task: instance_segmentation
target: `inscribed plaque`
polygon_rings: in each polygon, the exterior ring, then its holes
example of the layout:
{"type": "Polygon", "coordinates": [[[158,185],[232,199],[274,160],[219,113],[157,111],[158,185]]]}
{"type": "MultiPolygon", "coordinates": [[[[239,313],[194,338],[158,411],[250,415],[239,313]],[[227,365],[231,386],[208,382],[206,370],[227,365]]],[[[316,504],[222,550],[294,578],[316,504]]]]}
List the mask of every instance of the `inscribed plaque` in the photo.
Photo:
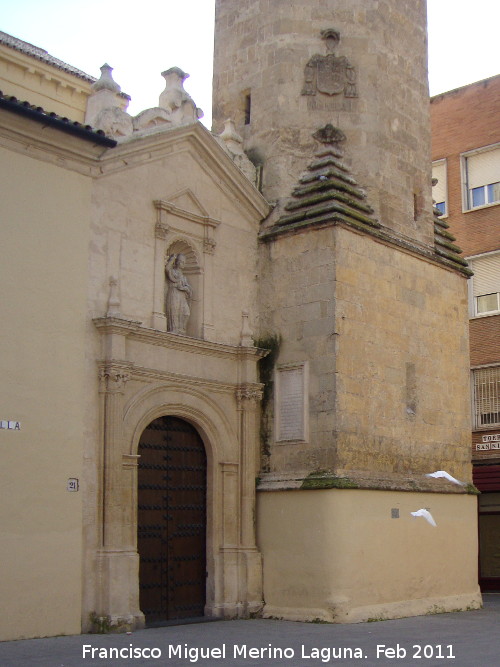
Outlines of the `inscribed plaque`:
{"type": "Polygon", "coordinates": [[[278,370],[278,380],[279,384],[278,393],[278,427],[277,440],[281,441],[286,440],[304,440],[304,368],[301,364],[301,366],[289,368],[283,368],[278,370]]]}

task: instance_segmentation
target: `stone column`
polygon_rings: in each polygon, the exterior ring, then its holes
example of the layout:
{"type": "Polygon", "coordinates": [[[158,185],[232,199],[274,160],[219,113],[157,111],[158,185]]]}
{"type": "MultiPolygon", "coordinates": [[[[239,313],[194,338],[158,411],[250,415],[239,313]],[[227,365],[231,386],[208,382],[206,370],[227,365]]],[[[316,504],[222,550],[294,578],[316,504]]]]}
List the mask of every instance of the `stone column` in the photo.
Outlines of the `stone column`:
{"type": "Polygon", "coordinates": [[[240,460],[240,486],[241,508],[240,535],[241,553],[240,568],[241,584],[243,589],[241,597],[245,606],[244,615],[255,613],[262,607],[262,564],[261,555],[256,546],[255,515],[256,492],[255,490],[258,461],[257,457],[258,451],[258,412],[257,408],[262,397],[262,392],[259,386],[251,384],[244,384],[237,389],[236,394],[239,425],[240,460]]]}
{"type": "Polygon", "coordinates": [[[213,301],[214,297],[213,280],[213,270],[214,254],[216,246],[216,242],[211,235],[212,228],[207,223],[204,230],[205,237],[203,242],[204,264],[203,297],[203,308],[202,331],[202,336],[204,340],[215,340],[215,331],[213,311],[213,301]]]}
{"type": "Polygon", "coordinates": [[[100,587],[100,599],[99,610],[93,625],[98,629],[105,628],[112,631],[124,631],[143,626],[144,619],[139,609],[137,597],[134,593],[138,574],[138,558],[130,528],[130,516],[127,516],[133,497],[130,475],[123,469],[129,467],[129,461],[123,462],[122,433],[123,411],[125,385],[129,378],[126,365],[109,363],[101,370],[100,377],[101,385],[100,390],[104,395],[104,423],[101,480],[102,496],[101,500],[102,514],[101,544],[98,556],[100,587]]]}
{"type": "Polygon", "coordinates": [[[240,540],[243,547],[255,547],[255,530],[254,519],[255,495],[255,482],[257,471],[256,450],[258,450],[258,444],[256,440],[257,412],[257,406],[262,397],[261,390],[251,385],[243,385],[237,389],[236,393],[239,422],[240,462],[241,508],[240,540]]]}
{"type": "MultiPolygon", "coordinates": [[[[159,219],[155,227],[155,249],[154,272],[153,308],[151,328],[166,332],[165,297],[165,269],[166,247],[166,242],[168,231],[168,226],[159,219]]],[[[161,218],[163,211],[158,207],[158,217],[161,218]]]]}
{"type": "Polygon", "coordinates": [[[239,464],[234,462],[221,462],[220,469],[222,480],[222,538],[218,556],[219,566],[218,570],[221,574],[220,589],[216,596],[214,611],[215,615],[225,618],[233,618],[242,616],[241,604],[239,600],[239,544],[238,546],[240,509],[239,494],[239,464]]]}

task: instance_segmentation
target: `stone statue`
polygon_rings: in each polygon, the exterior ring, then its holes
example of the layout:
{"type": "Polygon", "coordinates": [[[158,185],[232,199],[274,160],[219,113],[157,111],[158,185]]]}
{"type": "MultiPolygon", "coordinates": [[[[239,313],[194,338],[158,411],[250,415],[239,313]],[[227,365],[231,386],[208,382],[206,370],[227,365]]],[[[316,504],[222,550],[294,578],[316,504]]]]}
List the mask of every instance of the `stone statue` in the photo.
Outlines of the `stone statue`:
{"type": "Polygon", "coordinates": [[[187,323],[190,315],[190,301],[192,297],[192,289],[183,273],[183,269],[185,265],[186,261],[185,255],[180,253],[169,256],[166,263],[166,275],[168,287],[166,301],[167,331],[182,334],[186,334],[187,323]]]}

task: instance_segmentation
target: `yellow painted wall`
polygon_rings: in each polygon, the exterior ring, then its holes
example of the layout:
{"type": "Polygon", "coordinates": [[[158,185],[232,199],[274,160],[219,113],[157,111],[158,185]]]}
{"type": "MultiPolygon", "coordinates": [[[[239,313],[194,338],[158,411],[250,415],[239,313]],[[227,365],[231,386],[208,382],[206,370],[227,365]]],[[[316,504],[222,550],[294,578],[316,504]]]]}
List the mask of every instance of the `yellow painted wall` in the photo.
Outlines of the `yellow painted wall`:
{"type": "Polygon", "coordinates": [[[41,106],[46,112],[54,112],[61,116],[69,118],[74,121],[84,122],[85,112],[87,100],[90,93],[91,82],[71,74],[6,46],[0,44],[0,90],[7,96],[15,96],[21,101],[28,101],[31,105],[41,106]]]}
{"type": "Polygon", "coordinates": [[[79,633],[81,626],[81,492],[67,492],[68,478],[81,478],[83,435],[83,385],[84,357],[83,353],[88,239],[88,203],[90,199],[90,179],[57,166],[2,149],[0,153],[3,174],[0,183],[1,312],[0,361],[0,419],[20,421],[20,430],[0,430],[1,465],[0,484],[2,491],[0,557],[2,568],[0,595],[2,611],[0,639],[79,633]]]}
{"type": "Polygon", "coordinates": [[[300,620],[318,619],[334,622],[353,622],[440,612],[481,606],[477,578],[477,497],[467,495],[377,491],[345,489],[258,492],[258,546],[263,554],[265,615],[300,620]],[[433,528],[424,518],[413,518],[410,512],[428,507],[438,526],[433,528]],[[392,509],[399,510],[399,518],[392,518],[392,509]]]}

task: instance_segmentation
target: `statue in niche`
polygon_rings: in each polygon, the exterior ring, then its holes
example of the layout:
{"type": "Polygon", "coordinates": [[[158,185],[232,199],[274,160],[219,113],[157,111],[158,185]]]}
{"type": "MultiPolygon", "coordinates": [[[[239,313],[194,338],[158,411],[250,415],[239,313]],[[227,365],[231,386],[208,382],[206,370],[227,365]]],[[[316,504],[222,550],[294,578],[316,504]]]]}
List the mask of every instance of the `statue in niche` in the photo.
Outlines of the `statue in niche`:
{"type": "Polygon", "coordinates": [[[323,56],[316,54],[308,61],[304,72],[305,80],[302,95],[315,95],[319,92],[331,96],[343,93],[346,98],[357,97],[356,82],[356,72],[345,56],[339,57],[335,55],[335,50],[340,40],[340,33],[333,29],[322,30],[321,37],[325,40],[327,55],[323,56]]]}
{"type": "Polygon", "coordinates": [[[190,301],[192,297],[192,289],[187,279],[184,275],[183,270],[187,259],[183,253],[169,255],[165,267],[168,290],[167,288],[166,305],[167,331],[180,334],[186,334],[187,325],[190,314],[190,301]]]}

